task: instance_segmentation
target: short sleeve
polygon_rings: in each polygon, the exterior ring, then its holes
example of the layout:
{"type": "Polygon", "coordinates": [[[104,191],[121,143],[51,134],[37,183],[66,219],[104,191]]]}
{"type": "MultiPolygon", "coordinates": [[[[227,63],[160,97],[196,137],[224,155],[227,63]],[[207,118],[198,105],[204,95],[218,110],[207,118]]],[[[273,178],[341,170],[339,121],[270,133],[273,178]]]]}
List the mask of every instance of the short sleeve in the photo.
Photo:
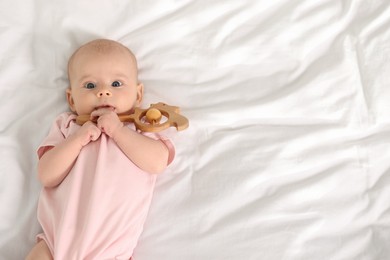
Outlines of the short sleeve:
{"type": "Polygon", "coordinates": [[[44,153],[61,142],[65,139],[64,131],[63,131],[67,124],[68,124],[69,114],[70,113],[63,113],[58,116],[52,125],[48,135],[46,137],[42,142],[38,148],[37,150],[37,154],[39,159],[44,155],[44,153]]]}
{"type": "Polygon", "coordinates": [[[140,132],[144,135],[153,139],[158,140],[159,140],[164,143],[164,144],[167,148],[169,152],[168,160],[167,165],[171,164],[174,159],[175,155],[175,148],[171,140],[159,134],[155,133],[145,132],[140,132]]]}

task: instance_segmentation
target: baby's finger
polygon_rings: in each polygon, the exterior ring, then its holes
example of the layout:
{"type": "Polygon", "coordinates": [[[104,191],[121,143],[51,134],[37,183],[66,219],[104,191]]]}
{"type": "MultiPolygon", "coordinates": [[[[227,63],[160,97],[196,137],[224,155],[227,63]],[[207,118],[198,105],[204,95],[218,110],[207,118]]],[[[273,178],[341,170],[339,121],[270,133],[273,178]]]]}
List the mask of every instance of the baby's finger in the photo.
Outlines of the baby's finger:
{"type": "Polygon", "coordinates": [[[101,133],[101,132],[97,127],[91,131],[90,138],[92,141],[95,141],[100,137],[101,133]]]}
{"type": "Polygon", "coordinates": [[[97,126],[95,125],[97,124],[91,121],[87,121],[82,127],[82,128],[86,129],[90,129],[92,128],[93,130],[94,126],[96,128],[97,126]]]}
{"type": "Polygon", "coordinates": [[[90,118],[96,118],[101,116],[105,114],[111,113],[113,110],[109,108],[100,108],[98,109],[93,111],[90,116],[92,117],[90,118]]]}

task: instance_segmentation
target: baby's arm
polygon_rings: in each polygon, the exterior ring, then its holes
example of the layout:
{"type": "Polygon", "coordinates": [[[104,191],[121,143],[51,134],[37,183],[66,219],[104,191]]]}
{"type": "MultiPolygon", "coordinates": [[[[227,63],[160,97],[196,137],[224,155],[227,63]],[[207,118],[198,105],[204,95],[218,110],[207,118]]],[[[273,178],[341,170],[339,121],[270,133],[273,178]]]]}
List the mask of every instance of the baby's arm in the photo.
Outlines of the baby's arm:
{"type": "Polygon", "coordinates": [[[155,140],[140,134],[133,130],[123,126],[118,117],[114,112],[106,109],[102,109],[93,112],[91,116],[98,117],[97,125],[102,131],[112,138],[131,161],[144,171],[155,174],[162,172],[166,167],[168,163],[169,151],[165,144],[159,140],[155,140]]]}
{"type": "Polygon", "coordinates": [[[38,177],[44,187],[55,187],[60,184],[69,172],[80,152],[83,147],[91,141],[96,141],[102,132],[91,122],[87,122],[74,134],[70,136],[62,142],[44,153],[44,154],[40,159],[38,163],[38,177]]]}

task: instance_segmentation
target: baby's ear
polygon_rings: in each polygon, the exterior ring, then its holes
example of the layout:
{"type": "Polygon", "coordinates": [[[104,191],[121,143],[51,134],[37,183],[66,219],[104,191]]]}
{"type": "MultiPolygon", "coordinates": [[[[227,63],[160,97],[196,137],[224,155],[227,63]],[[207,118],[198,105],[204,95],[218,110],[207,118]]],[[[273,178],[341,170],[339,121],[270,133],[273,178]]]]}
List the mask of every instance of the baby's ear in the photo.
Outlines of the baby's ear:
{"type": "Polygon", "coordinates": [[[66,93],[67,100],[70,108],[74,113],[75,111],[74,101],[71,93],[71,88],[69,88],[71,87],[67,88],[66,93]]]}
{"type": "Polygon", "coordinates": [[[137,86],[137,94],[136,105],[139,106],[140,106],[143,98],[144,88],[143,84],[141,83],[140,82],[137,86]]]}

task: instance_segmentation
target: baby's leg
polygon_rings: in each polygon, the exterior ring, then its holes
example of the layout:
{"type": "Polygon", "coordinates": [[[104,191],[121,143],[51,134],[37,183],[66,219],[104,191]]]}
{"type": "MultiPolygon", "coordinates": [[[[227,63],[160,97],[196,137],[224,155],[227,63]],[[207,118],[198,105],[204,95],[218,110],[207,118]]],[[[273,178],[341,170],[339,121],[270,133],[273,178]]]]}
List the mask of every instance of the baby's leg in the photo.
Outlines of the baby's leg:
{"type": "Polygon", "coordinates": [[[49,249],[45,241],[43,240],[41,240],[35,245],[26,258],[26,260],[53,260],[53,258],[49,249]]]}

